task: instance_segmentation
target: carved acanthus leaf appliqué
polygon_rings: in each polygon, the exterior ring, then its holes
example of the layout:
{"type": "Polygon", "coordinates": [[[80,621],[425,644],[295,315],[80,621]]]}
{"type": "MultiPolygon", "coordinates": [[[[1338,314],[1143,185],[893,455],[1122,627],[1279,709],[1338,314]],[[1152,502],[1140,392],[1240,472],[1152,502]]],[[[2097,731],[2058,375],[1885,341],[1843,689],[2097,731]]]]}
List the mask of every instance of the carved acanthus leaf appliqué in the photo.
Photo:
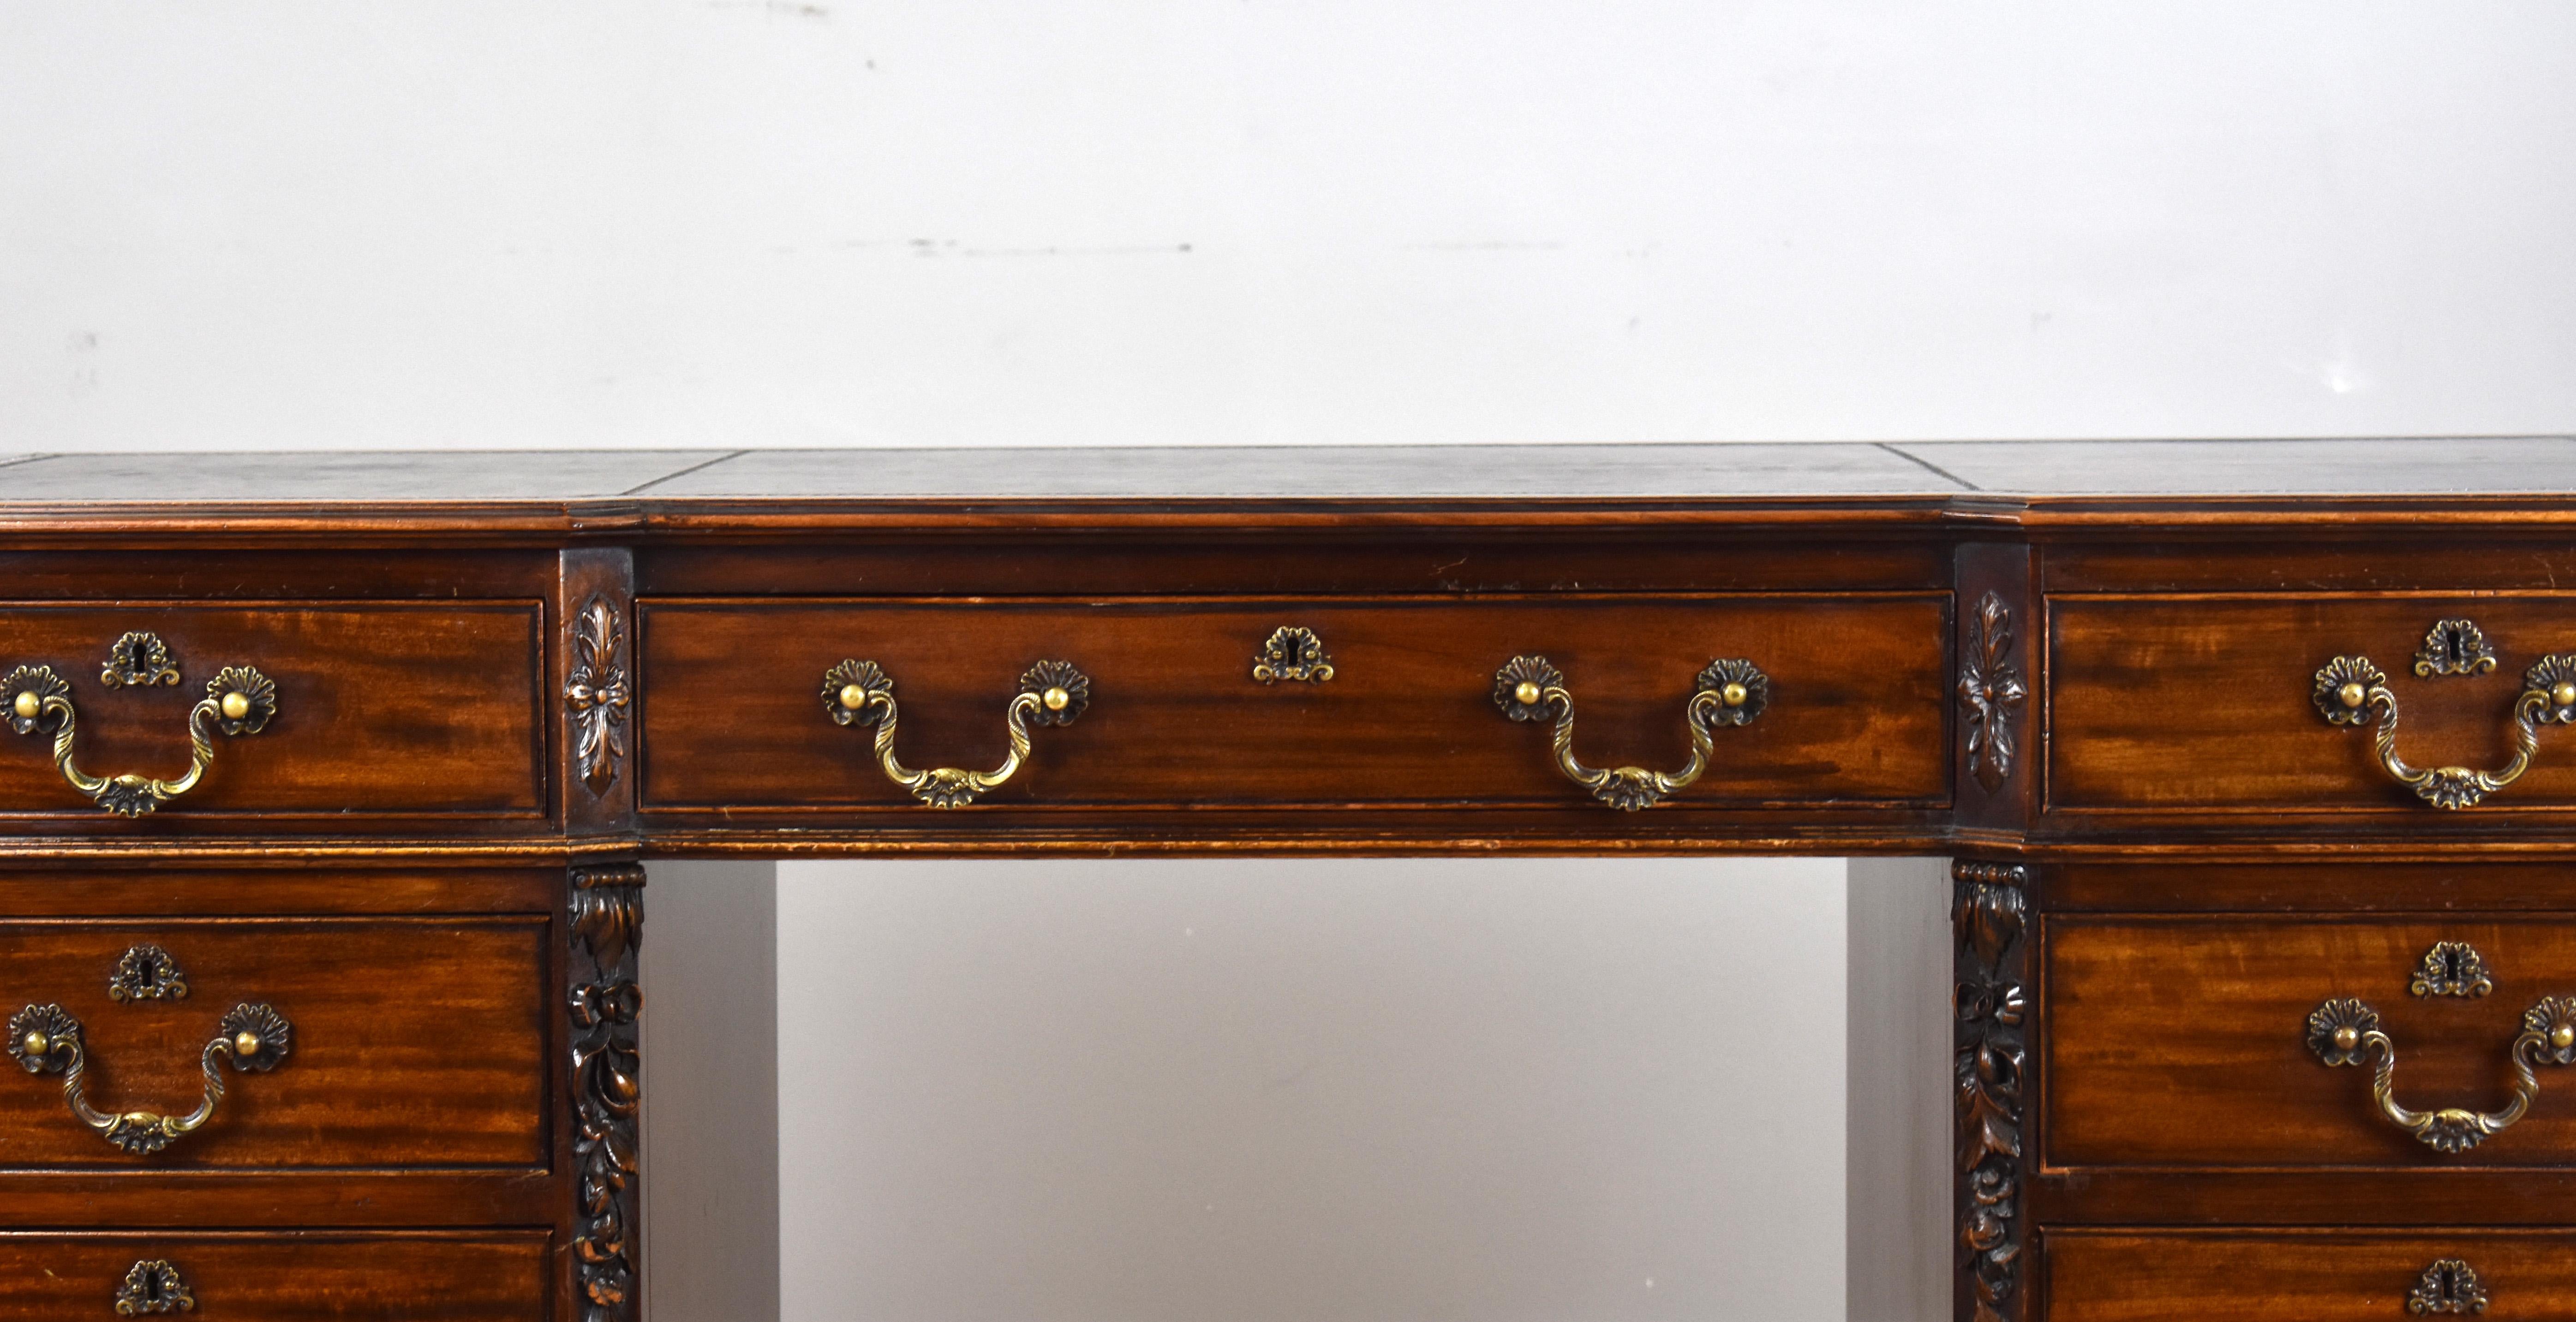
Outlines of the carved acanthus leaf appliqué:
{"type": "Polygon", "coordinates": [[[1957,983],[1954,996],[1959,1179],[1958,1198],[1959,1243],[1975,1300],[1974,1322],[2012,1322],[2023,1236],[2017,1221],[2022,1165],[2024,1039],[2021,1032],[2028,1012],[2022,979],[2026,962],[2027,870],[2018,866],[1961,862],[1954,864],[1957,983]]]}
{"type": "Polygon", "coordinates": [[[1966,651],[1961,664],[1958,694],[1966,713],[1968,761],[1974,777],[1990,793],[1998,792],[2010,777],[2016,750],[2014,731],[2015,712],[2028,697],[2020,669],[2014,662],[2011,612],[1997,592],[1989,591],[1978,601],[1970,619],[1966,651]]]}
{"type": "Polygon", "coordinates": [[[614,783],[625,754],[624,730],[631,693],[624,658],[625,639],[616,610],[604,595],[593,595],[572,623],[573,667],[564,693],[575,728],[574,764],[579,776],[595,797],[604,795],[614,783]]]}
{"type": "Polygon", "coordinates": [[[631,865],[576,870],[573,874],[569,917],[574,949],[574,972],[567,999],[572,1032],[571,1064],[574,1083],[574,1148],[578,1181],[573,1263],[583,1322],[630,1322],[638,1316],[634,1231],[637,1193],[640,1093],[639,1015],[642,1001],[635,958],[641,932],[643,869],[631,865]]]}

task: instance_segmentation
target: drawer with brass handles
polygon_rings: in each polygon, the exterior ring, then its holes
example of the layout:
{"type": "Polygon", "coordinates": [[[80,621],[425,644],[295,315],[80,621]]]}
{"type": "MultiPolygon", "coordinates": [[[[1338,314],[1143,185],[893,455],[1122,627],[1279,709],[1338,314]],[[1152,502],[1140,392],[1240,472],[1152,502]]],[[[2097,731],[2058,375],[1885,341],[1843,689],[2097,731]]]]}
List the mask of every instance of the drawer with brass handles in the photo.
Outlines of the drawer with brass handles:
{"type": "Polygon", "coordinates": [[[2046,1162],[2063,1167],[2457,1168],[2576,1164],[2576,946],[2576,919],[2532,916],[2322,920],[2251,917],[2130,917],[2057,915],[2047,920],[2044,979],[2049,1004],[2046,1162]]]}
{"type": "Polygon", "coordinates": [[[2476,1316],[2495,1322],[2576,1316],[2576,1232],[2561,1230],[2409,1230],[2396,1232],[2209,1230],[2082,1230],[2044,1228],[2040,1234],[2046,1284],[2044,1316],[2052,1322],[2163,1322],[2171,1318],[2256,1316],[2293,1322],[2390,1322],[2423,1317],[2476,1316]]]}
{"type": "Polygon", "coordinates": [[[641,719],[646,812],[744,813],[918,809],[1493,807],[1631,810],[1938,806],[1950,798],[1949,598],[1943,593],[1741,595],[1737,596],[1403,598],[1270,601],[1240,599],[888,601],[647,599],[640,604],[639,651],[652,691],[641,719]]]}
{"type": "Polygon", "coordinates": [[[2576,808],[2576,592],[2514,592],[2489,595],[2406,593],[2335,595],[2060,595],[2049,598],[2049,808],[2053,813],[2154,815],[2183,825],[2212,814],[2404,817],[2414,826],[2456,826],[2499,814],[2576,808]]]}
{"type": "Polygon", "coordinates": [[[0,1012],[9,1013],[7,1055],[20,1069],[0,1072],[0,1165],[22,1169],[289,1170],[364,1167],[546,1167],[547,921],[537,915],[429,918],[0,919],[0,1012]]]}
{"type": "Polygon", "coordinates": [[[547,779],[542,675],[546,673],[539,602],[481,603],[126,603],[115,606],[0,603],[0,702],[15,740],[0,740],[0,818],[71,819],[98,830],[101,819],[181,814],[198,823],[346,831],[374,817],[542,816],[547,779]]]}
{"type": "Polygon", "coordinates": [[[33,1319],[200,1317],[237,1322],[311,1322],[352,1318],[463,1322],[520,1322],[549,1316],[549,1235],[541,1231],[379,1232],[328,1230],[292,1232],[0,1232],[0,1316],[33,1319]]]}

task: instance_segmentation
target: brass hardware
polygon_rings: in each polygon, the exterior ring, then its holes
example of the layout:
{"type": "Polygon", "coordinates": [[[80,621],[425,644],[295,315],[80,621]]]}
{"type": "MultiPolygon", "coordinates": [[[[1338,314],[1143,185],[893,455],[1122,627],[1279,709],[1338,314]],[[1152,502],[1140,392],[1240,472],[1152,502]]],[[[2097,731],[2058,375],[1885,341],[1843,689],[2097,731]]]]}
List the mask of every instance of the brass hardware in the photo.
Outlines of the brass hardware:
{"type": "Polygon", "coordinates": [[[110,687],[147,687],[157,685],[177,686],[181,681],[181,675],[167,646],[155,633],[129,632],[120,637],[111,647],[101,670],[100,681],[110,687]]]}
{"type": "Polygon", "coordinates": [[[2416,997],[2449,996],[2474,998],[2487,996],[2495,987],[2482,956],[2468,942],[2438,942],[2428,951],[2409,988],[2416,997]]]}
{"type": "Polygon", "coordinates": [[[54,761],[66,782],[114,815],[139,818],[197,785],[214,759],[213,731],[232,737],[259,733],[277,710],[276,685],[253,667],[227,667],[208,683],[206,695],[193,706],[187,719],[193,757],[189,772],[172,781],[131,774],[101,777],[82,772],[72,763],[76,722],[70,686],[48,666],[21,666],[0,679],[0,689],[13,693],[11,726],[20,734],[39,733],[51,721],[54,761]]]}
{"type": "Polygon", "coordinates": [[[1312,629],[1290,626],[1275,629],[1254,657],[1251,674],[1256,683],[1269,684],[1281,681],[1315,683],[1329,682],[1336,672],[1319,636],[1312,629]]]}
{"type": "Polygon", "coordinates": [[[2359,999],[2343,998],[2326,1001],[2308,1017],[2306,1034],[2308,1047],[2329,1067],[2357,1065],[2366,1057],[2376,1058],[2372,1094],[2380,1111],[2391,1121],[2440,1153],[2462,1153],[2521,1119],[2536,1098],[2539,1087],[2534,1064],[2576,1065],[2576,996],[2543,998],[2524,1013],[2522,1032],[2509,1044],[2508,1053],[2516,1075],[2513,1100],[2499,1112],[2481,1113],[2453,1107],[2421,1112],[2402,1107],[2393,1097],[2395,1049],[2376,1012],[2359,999]]]}
{"type": "Polygon", "coordinates": [[[169,953],[158,945],[140,944],[126,950],[108,980],[108,994],[111,999],[122,1002],[144,1000],[185,999],[190,992],[184,974],[169,953]]]}
{"type": "Polygon", "coordinates": [[[2336,656],[2314,674],[2312,700],[2326,722],[2339,726],[2375,725],[2374,738],[2377,755],[2386,773],[2437,809],[2458,809],[2476,806],[2485,796],[2515,781],[2526,771],[2538,747],[2538,725],[2576,723],[2576,654],[2548,654],[2526,672],[2523,689],[2513,706],[2516,750],[2506,767],[2490,773],[2462,767],[2416,768],[2404,762],[2395,749],[2400,709],[2383,673],[2365,656],[2336,656]]]}
{"type": "Polygon", "coordinates": [[[292,1026],[270,1005],[244,1002],[225,1015],[200,1056],[205,1084],[202,1104],[187,1116],[170,1116],[141,1111],[107,1115],[91,1107],[84,1093],[86,1062],[82,1025],[58,1004],[28,1005],[11,1019],[9,1051],[29,1074],[63,1074],[63,1091],[70,1110],[82,1122],[119,1150],[138,1155],[160,1151],[178,1138],[206,1124],[225,1092],[220,1066],[227,1061],[239,1072],[266,1072],[276,1067],[291,1049],[292,1026]]]}
{"type": "Polygon", "coordinates": [[[2476,1314],[2485,1312],[2491,1301],[2476,1272],[2461,1259],[2441,1259],[2428,1266],[2408,1295],[2407,1308],[2411,1314],[2476,1314]]]}
{"type": "Polygon", "coordinates": [[[1088,707],[1090,679],[1068,662],[1046,659],[1022,674],[1018,690],[1005,706],[1005,720],[1011,751],[1000,766],[989,772],[956,768],[908,769],[899,762],[893,747],[898,715],[892,680],[872,661],[845,659],[824,675],[822,701],[835,725],[875,726],[874,753],[886,775],[932,808],[968,807],[984,792],[1007,781],[1031,753],[1029,721],[1045,726],[1067,726],[1088,707]]]}
{"type": "Polygon", "coordinates": [[[2496,654],[2477,625],[2465,618],[2437,621],[2429,630],[2414,654],[2413,671],[2419,677],[2492,673],[2498,666],[2496,654]]]}
{"type": "Polygon", "coordinates": [[[1633,766],[1599,769],[1585,767],[1573,753],[1573,701],[1561,673],[1542,656],[1528,655],[1514,658],[1495,674],[1493,701],[1512,721],[1525,722],[1556,716],[1551,748],[1560,771],[1603,803],[1626,812],[1647,808],[1696,781],[1704,773],[1714,752],[1712,726],[1742,726],[1759,716],[1768,703],[1768,677],[1748,660],[1714,659],[1700,674],[1684,711],[1692,749],[1689,761],[1678,772],[1664,773],[1633,766]]]}
{"type": "Polygon", "coordinates": [[[152,1315],[195,1311],[196,1303],[190,1288],[168,1260],[143,1260],[135,1263],[126,1275],[114,1299],[115,1312],[120,1316],[152,1315]]]}

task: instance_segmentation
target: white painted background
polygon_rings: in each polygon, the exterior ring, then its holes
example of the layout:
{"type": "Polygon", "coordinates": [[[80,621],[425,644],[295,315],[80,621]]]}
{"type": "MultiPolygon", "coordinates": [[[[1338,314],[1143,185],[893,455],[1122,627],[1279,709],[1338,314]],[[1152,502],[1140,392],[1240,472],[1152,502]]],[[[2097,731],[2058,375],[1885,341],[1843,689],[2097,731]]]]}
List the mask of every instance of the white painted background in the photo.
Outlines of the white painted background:
{"type": "MultiPolygon", "coordinates": [[[[402,6],[268,0],[0,0],[0,449],[406,446],[1040,444],[2524,432],[2576,428],[2576,9],[2538,3],[1458,3],[877,4],[826,0],[456,0],[402,6]]],[[[795,865],[778,885],[784,1297],[794,1319],[1673,1318],[1842,1312],[1838,1001],[1846,974],[1841,890],[1821,864],[795,865]],[[1827,1098],[1808,1110],[1755,1105],[1795,1088],[1827,1098]]],[[[721,891],[694,892],[647,947],[681,987],[725,985],[721,891]]],[[[709,1187],[678,1182],[705,1224],[743,1224],[709,1187]]],[[[712,1051],[728,1026],[669,1011],[668,1030],[712,1051]]],[[[719,1312],[657,1290],[658,1322],[719,1312]]]]}

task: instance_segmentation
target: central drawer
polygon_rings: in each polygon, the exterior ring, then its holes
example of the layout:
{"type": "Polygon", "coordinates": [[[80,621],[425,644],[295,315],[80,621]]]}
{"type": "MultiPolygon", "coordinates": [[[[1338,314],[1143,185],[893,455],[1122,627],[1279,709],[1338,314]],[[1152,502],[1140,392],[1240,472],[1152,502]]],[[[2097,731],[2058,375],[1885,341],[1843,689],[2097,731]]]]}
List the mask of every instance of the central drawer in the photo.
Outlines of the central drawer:
{"type": "MultiPolygon", "coordinates": [[[[2394,1051],[2391,1098],[2405,1111],[2503,1113],[2516,1093],[2514,1058],[2535,1007],[2547,1003],[2576,1014],[2576,919],[2528,916],[2314,919],[2239,916],[2131,918],[2061,915],[2048,918],[2043,947],[2047,1006],[2047,1164],[2058,1167],[2454,1168],[2576,1165],[2576,1066],[2543,1059],[2526,1043],[2537,1096],[2510,1125],[2467,1146],[2436,1147],[2390,1118],[2372,1096],[2379,1051],[2367,1034],[2374,1026],[2394,1051]]],[[[2541,1044],[2554,1055],[2576,1038],[2576,1021],[2544,1015],[2541,1044]]]]}
{"type": "MultiPolygon", "coordinates": [[[[540,916],[0,920],[0,1013],[17,1016],[11,1055],[50,1064],[48,1071],[0,1073],[0,1168],[61,1170],[256,1171],[547,1166],[548,922],[540,916]],[[147,1139],[116,1145],[76,1117],[65,1097],[68,1056],[58,1048],[31,1056],[24,1035],[34,1027],[61,1038],[60,1024],[27,1017],[54,1006],[77,1025],[87,1104],[99,1114],[189,1115],[205,1097],[208,1042],[242,1031],[234,1016],[241,1006],[266,1007],[286,1025],[286,1051],[270,1068],[248,1070],[217,1060],[223,1093],[202,1125],[154,1150],[147,1139]]],[[[274,1033],[262,1016],[251,1031],[274,1033]]]]}
{"type": "Polygon", "coordinates": [[[908,767],[995,768],[1010,751],[1003,710],[1031,665],[1061,659],[1088,677],[1088,703],[1070,725],[1036,729],[1027,766],[983,800],[1026,808],[1151,807],[1553,806],[1588,802],[1549,759],[1550,720],[1510,721],[1496,703],[1496,671],[1518,656],[1543,656],[1562,673],[1580,721],[1573,750],[1589,766],[1677,769],[1691,753],[1684,708],[1712,659],[1744,659],[1768,678],[1759,718],[1715,731],[1713,764],[1673,801],[1715,806],[1943,805],[1950,791],[1947,594],[1812,594],[1721,596],[1127,600],[997,599],[924,601],[649,599],[639,605],[641,665],[651,681],[643,714],[642,804],[653,810],[912,809],[912,800],[871,758],[870,729],[834,723],[825,672],[845,659],[876,663],[901,706],[895,752],[908,767]],[[1256,680],[1255,657],[1281,627],[1311,630],[1333,669],[1329,680],[1256,680]]]}

